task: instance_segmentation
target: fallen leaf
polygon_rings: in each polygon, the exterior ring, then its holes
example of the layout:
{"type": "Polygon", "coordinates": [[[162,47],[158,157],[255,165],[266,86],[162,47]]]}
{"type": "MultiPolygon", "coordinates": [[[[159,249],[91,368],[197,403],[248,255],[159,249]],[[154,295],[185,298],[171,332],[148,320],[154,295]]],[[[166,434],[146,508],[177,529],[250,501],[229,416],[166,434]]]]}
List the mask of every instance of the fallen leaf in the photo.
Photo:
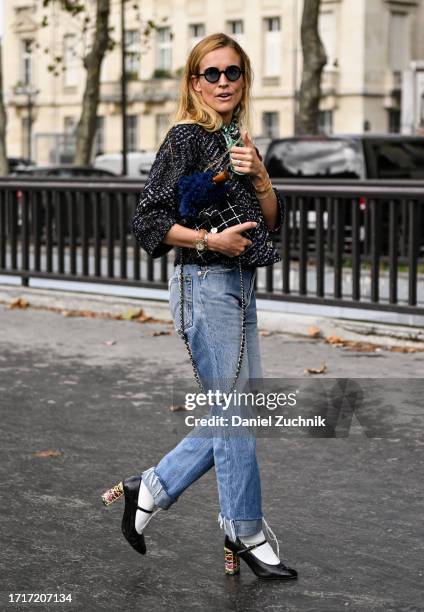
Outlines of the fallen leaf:
{"type": "Polygon", "coordinates": [[[308,329],[308,335],[313,338],[317,338],[321,336],[321,331],[319,327],[314,326],[310,326],[308,329]]]}
{"type": "Polygon", "coordinates": [[[307,368],[303,371],[306,373],[313,374],[321,374],[326,372],[327,371],[327,367],[325,363],[319,368],[307,368]]]}
{"type": "Polygon", "coordinates": [[[185,406],[181,405],[171,405],[170,407],[169,405],[169,410],[173,412],[178,411],[184,411],[188,409],[185,406]]]}
{"type": "Polygon", "coordinates": [[[152,334],[152,336],[158,336],[167,335],[171,335],[171,331],[159,330],[161,331],[154,331],[152,334]]]}
{"type": "Polygon", "coordinates": [[[86,311],[66,310],[60,310],[61,314],[66,317],[87,317],[89,316],[86,311]]]}
{"type": "Polygon", "coordinates": [[[8,308],[19,308],[24,309],[28,308],[29,304],[28,300],[24,298],[19,297],[13,299],[8,306],[8,308]]]}
{"type": "Polygon", "coordinates": [[[267,330],[261,330],[259,333],[259,335],[266,337],[268,337],[272,335],[272,332],[267,330]]]}
{"type": "Polygon", "coordinates": [[[369,342],[349,340],[343,339],[337,336],[330,336],[325,339],[325,342],[335,347],[343,347],[350,351],[365,352],[374,352],[378,349],[383,347],[381,345],[375,344],[369,342]]]}
{"type": "Polygon", "coordinates": [[[121,318],[124,320],[132,320],[140,317],[144,317],[145,316],[144,311],[142,308],[135,308],[137,309],[132,308],[123,313],[122,312],[121,318]]]}
{"type": "Polygon", "coordinates": [[[414,347],[396,346],[391,346],[389,350],[392,352],[409,353],[423,352],[423,349],[419,349],[414,347]]]}
{"type": "Polygon", "coordinates": [[[348,351],[367,352],[374,352],[379,348],[378,345],[373,344],[368,342],[356,341],[346,341],[345,345],[348,351]]]}
{"type": "Polygon", "coordinates": [[[423,348],[405,346],[385,345],[361,341],[349,340],[343,339],[337,336],[328,336],[325,340],[325,342],[335,347],[342,347],[347,348],[348,351],[367,352],[380,352],[384,350],[400,353],[411,353],[424,352],[423,348]]]}
{"type": "Polygon", "coordinates": [[[152,322],[158,322],[158,320],[153,318],[152,316],[148,316],[148,315],[143,314],[134,319],[137,322],[143,323],[152,322]]]}
{"type": "Polygon", "coordinates": [[[123,320],[129,320],[138,322],[143,323],[171,323],[173,322],[168,320],[164,321],[161,319],[157,319],[152,316],[146,314],[143,308],[136,309],[130,309],[124,313],[116,316],[116,318],[123,320]]]}
{"type": "Polygon", "coordinates": [[[48,449],[49,450],[37,451],[33,454],[38,457],[44,458],[51,457],[55,457],[62,456],[63,452],[58,450],[48,449]]]}
{"type": "Polygon", "coordinates": [[[112,346],[116,344],[116,341],[114,340],[108,340],[103,343],[107,346],[112,346]]]}
{"type": "Polygon", "coordinates": [[[326,343],[331,344],[343,346],[346,341],[345,341],[341,338],[337,336],[327,336],[325,340],[326,343]]]}
{"type": "Polygon", "coordinates": [[[95,318],[101,316],[102,313],[98,313],[93,311],[86,311],[82,310],[84,311],[73,311],[75,314],[75,316],[80,316],[90,318],[95,318]]]}

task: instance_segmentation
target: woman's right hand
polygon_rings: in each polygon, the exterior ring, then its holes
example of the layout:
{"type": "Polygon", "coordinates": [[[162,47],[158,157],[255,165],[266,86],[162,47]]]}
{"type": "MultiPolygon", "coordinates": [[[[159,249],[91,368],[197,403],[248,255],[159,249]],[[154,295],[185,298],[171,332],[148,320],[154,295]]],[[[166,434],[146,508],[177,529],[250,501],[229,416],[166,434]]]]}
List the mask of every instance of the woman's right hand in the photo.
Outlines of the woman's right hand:
{"type": "Polygon", "coordinates": [[[244,223],[235,225],[227,228],[221,232],[217,233],[208,233],[208,249],[212,251],[217,251],[229,257],[234,257],[242,254],[246,248],[252,244],[252,241],[241,235],[244,231],[257,227],[257,222],[250,221],[244,223]]]}

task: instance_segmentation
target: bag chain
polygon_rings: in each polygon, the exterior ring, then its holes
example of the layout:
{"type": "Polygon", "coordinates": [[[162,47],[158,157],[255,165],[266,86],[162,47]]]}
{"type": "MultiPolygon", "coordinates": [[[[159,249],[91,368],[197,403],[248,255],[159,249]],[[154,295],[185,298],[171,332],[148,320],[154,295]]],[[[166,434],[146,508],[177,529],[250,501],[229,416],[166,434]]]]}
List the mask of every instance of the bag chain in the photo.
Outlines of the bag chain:
{"type": "MultiPolygon", "coordinates": [[[[243,271],[240,257],[238,259],[240,278],[241,300],[241,307],[242,311],[241,318],[241,328],[240,349],[235,373],[231,388],[229,392],[230,394],[234,390],[238,377],[240,373],[244,354],[246,337],[246,310],[244,286],[243,271]]],[[[206,392],[199,376],[186,333],[184,330],[184,285],[183,262],[183,250],[182,246],[180,250],[181,256],[181,262],[179,280],[180,304],[180,317],[181,327],[180,331],[188,351],[195,378],[202,393],[206,392]]]]}

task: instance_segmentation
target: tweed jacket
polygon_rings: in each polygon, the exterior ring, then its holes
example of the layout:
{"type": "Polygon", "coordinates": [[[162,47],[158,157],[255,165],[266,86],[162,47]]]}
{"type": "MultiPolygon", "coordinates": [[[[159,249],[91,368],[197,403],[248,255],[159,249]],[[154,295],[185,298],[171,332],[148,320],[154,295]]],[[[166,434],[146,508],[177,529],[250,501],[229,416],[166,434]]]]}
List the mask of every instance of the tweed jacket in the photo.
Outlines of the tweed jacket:
{"type": "MultiPolygon", "coordinates": [[[[143,190],[140,195],[132,223],[133,232],[140,246],[153,258],[159,257],[170,251],[173,247],[162,242],[165,235],[175,223],[187,224],[178,214],[178,180],[182,176],[205,170],[210,163],[214,162],[213,171],[220,172],[227,166],[230,160],[223,131],[209,132],[197,124],[177,124],[170,129],[160,147],[143,190]]],[[[243,267],[254,267],[267,265],[280,261],[281,257],[271,240],[250,176],[231,173],[226,196],[228,206],[233,201],[247,214],[246,218],[258,224],[249,236],[253,242],[240,257],[243,267]]],[[[235,265],[235,259],[213,251],[198,252],[195,248],[184,248],[184,263],[194,263],[202,265],[210,263],[219,263],[229,267],[235,265]]],[[[279,216],[275,231],[279,231],[284,219],[284,200],[275,189],[277,199],[279,216]]],[[[179,248],[173,264],[182,263],[179,248]]]]}

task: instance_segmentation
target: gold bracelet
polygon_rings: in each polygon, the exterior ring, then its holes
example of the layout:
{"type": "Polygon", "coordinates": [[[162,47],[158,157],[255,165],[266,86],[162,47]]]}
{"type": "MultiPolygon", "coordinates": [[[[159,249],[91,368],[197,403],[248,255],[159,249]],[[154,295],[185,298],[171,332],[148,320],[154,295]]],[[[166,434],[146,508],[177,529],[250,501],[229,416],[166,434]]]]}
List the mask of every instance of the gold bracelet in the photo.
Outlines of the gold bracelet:
{"type": "Polygon", "coordinates": [[[256,195],[257,199],[261,200],[266,198],[268,193],[271,191],[273,191],[273,188],[271,184],[270,185],[266,190],[259,192],[256,193],[256,195]]]}
{"type": "Polygon", "coordinates": [[[257,196],[258,195],[262,195],[267,193],[273,189],[272,185],[269,185],[267,188],[260,191],[256,191],[257,196]]]}
{"type": "Polygon", "coordinates": [[[264,193],[268,191],[271,187],[272,189],[272,185],[270,180],[268,180],[268,181],[265,188],[262,184],[260,187],[261,188],[256,188],[256,186],[254,186],[256,193],[264,193]]]}
{"type": "Polygon", "coordinates": [[[264,185],[269,186],[271,183],[270,178],[268,173],[266,173],[266,177],[261,181],[259,185],[255,185],[253,182],[253,185],[255,189],[255,191],[259,191],[259,192],[263,189],[264,185]]]}
{"type": "Polygon", "coordinates": [[[201,230],[197,229],[194,231],[196,231],[194,239],[194,247],[192,248],[195,248],[197,242],[199,237],[199,231],[201,230]]]}

